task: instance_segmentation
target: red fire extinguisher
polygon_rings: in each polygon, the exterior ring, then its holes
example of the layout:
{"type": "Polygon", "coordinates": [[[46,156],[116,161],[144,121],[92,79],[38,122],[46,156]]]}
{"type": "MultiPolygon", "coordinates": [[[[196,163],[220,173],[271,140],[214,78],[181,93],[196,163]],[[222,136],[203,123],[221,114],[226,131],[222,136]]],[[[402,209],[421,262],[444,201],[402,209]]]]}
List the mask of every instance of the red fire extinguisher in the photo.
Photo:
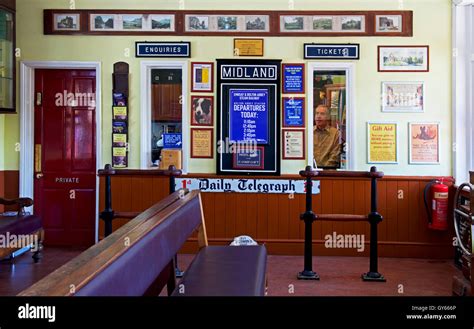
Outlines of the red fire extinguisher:
{"type": "Polygon", "coordinates": [[[424,201],[426,209],[428,216],[429,223],[428,228],[435,230],[440,230],[442,231],[447,230],[448,226],[447,215],[448,217],[448,186],[444,184],[442,178],[441,181],[437,180],[433,180],[427,184],[424,190],[424,201]],[[429,207],[428,199],[428,192],[431,199],[431,207],[429,207]]]}

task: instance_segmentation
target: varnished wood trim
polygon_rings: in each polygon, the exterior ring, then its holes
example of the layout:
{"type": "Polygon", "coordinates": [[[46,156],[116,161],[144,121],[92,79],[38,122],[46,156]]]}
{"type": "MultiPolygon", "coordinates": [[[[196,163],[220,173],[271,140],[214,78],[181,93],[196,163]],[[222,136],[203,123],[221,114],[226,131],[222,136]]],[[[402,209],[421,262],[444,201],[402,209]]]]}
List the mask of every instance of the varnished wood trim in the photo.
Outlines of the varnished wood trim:
{"type": "Polygon", "coordinates": [[[354,221],[368,221],[368,217],[363,215],[359,215],[341,214],[317,214],[316,216],[316,220],[325,221],[339,221],[343,222],[354,221]]]}
{"type": "Polygon", "coordinates": [[[198,195],[199,199],[200,207],[202,223],[199,227],[198,232],[198,242],[199,248],[202,248],[208,246],[208,241],[206,228],[205,219],[202,202],[201,196],[200,194],[198,195]]]}

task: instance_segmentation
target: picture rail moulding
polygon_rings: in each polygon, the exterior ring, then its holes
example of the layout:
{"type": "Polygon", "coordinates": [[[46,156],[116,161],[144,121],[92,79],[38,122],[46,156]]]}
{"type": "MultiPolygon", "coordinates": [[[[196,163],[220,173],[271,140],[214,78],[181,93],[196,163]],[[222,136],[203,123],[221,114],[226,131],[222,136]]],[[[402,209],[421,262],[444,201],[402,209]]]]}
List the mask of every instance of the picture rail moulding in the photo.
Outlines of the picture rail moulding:
{"type": "Polygon", "coordinates": [[[264,11],[192,10],[109,10],[84,9],[78,10],[56,9],[45,9],[43,13],[44,17],[44,34],[77,35],[166,35],[189,36],[336,36],[368,36],[411,37],[413,33],[413,12],[408,10],[375,11],[264,11]]]}

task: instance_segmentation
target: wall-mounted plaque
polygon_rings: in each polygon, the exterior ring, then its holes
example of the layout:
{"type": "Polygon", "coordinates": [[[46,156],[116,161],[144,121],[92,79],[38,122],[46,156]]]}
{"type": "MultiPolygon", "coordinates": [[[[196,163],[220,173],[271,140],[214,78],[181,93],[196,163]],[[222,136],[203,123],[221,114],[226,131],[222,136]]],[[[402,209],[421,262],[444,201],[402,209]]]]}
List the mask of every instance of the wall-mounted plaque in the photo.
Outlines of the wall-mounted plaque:
{"type": "Polygon", "coordinates": [[[264,39],[242,39],[234,38],[234,56],[264,56],[264,39]]]}
{"type": "Polygon", "coordinates": [[[242,148],[237,149],[233,156],[233,167],[240,169],[264,169],[264,147],[258,146],[260,147],[248,148],[242,148]]]}
{"type": "Polygon", "coordinates": [[[305,93],[305,86],[304,82],[305,76],[305,71],[304,64],[282,64],[282,75],[283,73],[282,82],[282,93],[294,93],[296,94],[305,93]]]}
{"type": "Polygon", "coordinates": [[[305,159],[304,151],[305,152],[304,130],[294,130],[282,129],[283,137],[283,159],[305,159]]]}
{"type": "Polygon", "coordinates": [[[305,110],[305,99],[301,97],[296,98],[290,97],[283,97],[282,101],[283,107],[283,127],[305,127],[305,118],[304,114],[305,110]]]}
{"type": "Polygon", "coordinates": [[[304,59],[327,59],[342,60],[359,59],[359,44],[304,44],[304,59]]]}
{"type": "Polygon", "coordinates": [[[190,42],[136,42],[136,57],[191,57],[191,46],[190,42]]]}
{"type": "Polygon", "coordinates": [[[213,158],[213,129],[201,128],[191,128],[191,158],[213,158]]]}

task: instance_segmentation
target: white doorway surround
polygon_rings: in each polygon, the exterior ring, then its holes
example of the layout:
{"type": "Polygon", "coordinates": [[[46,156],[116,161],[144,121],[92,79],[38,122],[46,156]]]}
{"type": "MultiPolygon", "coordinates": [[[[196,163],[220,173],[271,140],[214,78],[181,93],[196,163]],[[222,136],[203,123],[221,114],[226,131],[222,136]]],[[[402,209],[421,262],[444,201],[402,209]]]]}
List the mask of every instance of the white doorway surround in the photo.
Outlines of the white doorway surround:
{"type": "MultiPolygon", "coordinates": [[[[21,197],[28,197],[33,199],[34,195],[34,93],[35,69],[90,69],[96,71],[96,170],[101,169],[102,164],[101,153],[101,149],[102,145],[101,140],[101,113],[101,62],[59,61],[22,61],[20,64],[20,164],[19,193],[21,197]]],[[[99,179],[97,176],[96,183],[96,208],[95,241],[98,242],[99,212],[99,179]]]]}
{"type": "Polygon", "coordinates": [[[308,132],[306,138],[307,152],[306,157],[308,160],[308,165],[313,166],[313,149],[309,146],[313,145],[313,135],[312,131],[313,127],[313,110],[314,106],[313,91],[314,71],[344,71],[346,75],[346,118],[347,134],[346,138],[347,170],[354,170],[356,166],[357,147],[355,141],[355,100],[354,83],[355,67],[354,63],[348,62],[340,62],[336,63],[328,62],[307,62],[307,81],[308,91],[307,95],[308,99],[307,108],[311,110],[307,111],[306,125],[308,132]]]}
{"type": "Polygon", "coordinates": [[[141,61],[140,89],[141,87],[140,96],[141,101],[140,110],[141,114],[140,121],[140,165],[141,169],[149,169],[151,165],[151,133],[152,129],[151,122],[151,80],[151,73],[152,69],[182,69],[182,93],[181,97],[182,109],[182,167],[183,174],[188,172],[188,165],[190,141],[189,134],[190,126],[189,117],[187,109],[188,87],[188,61],[175,61],[157,60],[155,61],[141,61]]]}

